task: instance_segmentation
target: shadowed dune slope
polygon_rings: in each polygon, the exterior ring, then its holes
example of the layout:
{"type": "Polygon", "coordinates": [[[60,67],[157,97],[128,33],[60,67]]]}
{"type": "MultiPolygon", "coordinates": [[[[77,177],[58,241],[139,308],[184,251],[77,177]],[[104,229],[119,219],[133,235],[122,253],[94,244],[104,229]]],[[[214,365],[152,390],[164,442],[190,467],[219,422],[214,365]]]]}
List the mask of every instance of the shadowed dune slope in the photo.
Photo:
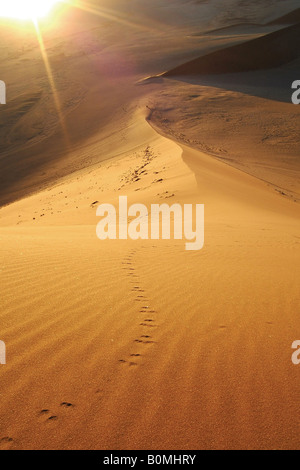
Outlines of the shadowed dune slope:
{"type": "Polygon", "coordinates": [[[300,56],[300,52],[298,46],[300,39],[300,25],[298,24],[250,41],[246,43],[237,45],[222,49],[202,57],[193,60],[175,68],[165,73],[164,76],[219,74],[241,72],[273,68],[281,66],[295,60],[300,56]]]}
{"type": "Polygon", "coordinates": [[[296,8],[298,9],[294,10],[287,14],[268,23],[269,25],[288,24],[295,24],[300,22],[300,8],[296,8]]]}

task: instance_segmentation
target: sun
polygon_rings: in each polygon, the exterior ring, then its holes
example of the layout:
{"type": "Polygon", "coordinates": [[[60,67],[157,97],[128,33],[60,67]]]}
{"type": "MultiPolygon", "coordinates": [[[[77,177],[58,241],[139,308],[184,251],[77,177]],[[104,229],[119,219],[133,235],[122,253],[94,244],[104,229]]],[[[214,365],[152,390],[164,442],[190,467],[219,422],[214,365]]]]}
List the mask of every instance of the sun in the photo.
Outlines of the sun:
{"type": "Polygon", "coordinates": [[[14,0],[2,1],[0,0],[0,17],[14,18],[21,20],[31,20],[35,21],[39,18],[46,16],[50,11],[53,6],[62,0],[14,0]]]}

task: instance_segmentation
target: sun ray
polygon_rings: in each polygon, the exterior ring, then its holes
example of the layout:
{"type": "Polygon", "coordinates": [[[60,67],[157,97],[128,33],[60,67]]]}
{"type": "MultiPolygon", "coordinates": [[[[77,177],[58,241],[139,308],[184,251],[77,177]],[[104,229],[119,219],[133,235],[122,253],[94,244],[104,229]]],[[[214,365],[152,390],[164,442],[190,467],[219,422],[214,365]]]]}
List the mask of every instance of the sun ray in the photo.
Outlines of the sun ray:
{"type": "Polygon", "coordinates": [[[65,141],[68,148],[69,146],[69,138],[65,121],[58,93],[50,64],[42,35],[40,30],[38,20],[33,18],[32,22],[33,21],[41,53],[44,64],[48,78],[49,83],[53,95],[55,107],[58,115],[59,120],[64,136],[65,141]]]}
{"type": "Polygon", "coordinates": [[[55,4],[64,3],[60,0],[26,0],[28,1],[20,0],[11,0],[8,2],[1,2],[0,7],[0,17],[14,18],[20,20],[26,21],[29,20],[33,22],[36,33],[37,39],[49,82],[50,87],[53,95],[55,108],[57,113],[60,125],[63,133],[66,146],[69,147],[69,139],[61,104],[53,75],[39,25],[39,19],[47,15],[55,4]]]}
{"type": "Polygon", "coordinates": [[[64,0],[64,3],[82,10],[88,13],[91,13],[95,15],[115,22],[135,29],[152,32],[156,31],[156,29],[152,27],[143,25],[139,25],[138,23],[131,21],[126,18],[123,18],[114,11],[109,10],[102,6],[97,9],[87,4],[81,0],[64,0]]]}
{"type": "Polygon", "coordinates": [[[39,19],[47,15],[55,4],[61,3],[70,7],[74,7],[89,13],[131,28],[151,32],[156,31],[153,27],[141,25],[136,22],[131,21],[115,11],[110,10],[104,7],[99,7],[95,8],[86,2],[82,2],[82,0],[26,0],[9,0],[11,1],[0,6],[0,16],[9,17],[21,20],[30,20],[33,22],[39,46],[47,75],[50,87],[53,95],[55,107],[58,115],[59,121],[65,140],[68,149],[70,145],[69,138],[63,112],[62,107],[49,60],[39,24],[39,19]]]}

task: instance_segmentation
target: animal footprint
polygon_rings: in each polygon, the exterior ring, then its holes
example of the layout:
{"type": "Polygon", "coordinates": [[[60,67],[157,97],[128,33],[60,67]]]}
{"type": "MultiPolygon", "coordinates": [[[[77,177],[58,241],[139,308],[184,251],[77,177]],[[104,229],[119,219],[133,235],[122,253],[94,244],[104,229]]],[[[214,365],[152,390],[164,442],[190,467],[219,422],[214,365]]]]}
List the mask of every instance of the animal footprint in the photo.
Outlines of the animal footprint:
{"type": "Polygon", "coordinates": [[[54,421],[58,420],[58,417],[55,415],[53,415],[49,417],[48,420],[49,421],[54,421]]]}
{"type": "Polygon", "coordinates": [[[0,442],[3,443],[13,442],[13,439],[10,437],[4,437],[0,439],[0,442]]]}
{"type": "MultiPolygon", "coordinates": [[[[154,344],[155,342],[156,341],[147,340],[135,339],[134,342],[140,344],[154,344]]],[[[144,337],[146,336],[142,336],[140,337],[144,337]]]]}
{"type": "MultiPolygon", "coordinates": [[[[119,362],[124,364],[128,364],[129,367],[137,366],[139,365],[135,362],[131,361],[127,362],[128,361],[122,359],[120,360],[119,361],[119,362]]],[[[134,356],[133,354],[132,356],[134,356]]]]}
{"type": "Polygon", "coordinates": [[[67,402],[62,402],[60,405],[61,407],[68,408],[74,407],[75,406],[71,403],[67,402]]]}
{"type": "Polygon", "coordinates": [[[12,442],[13,444],[13,438],[7,436],[0,439],[0,449],[5,450],[9,450],[11,447],[12,442]]]}
{"type": "Polygon", "coordinates": [[[151,325],[148,323],[142,323],[139,325],[144,326],[150,328],[150,327],[153,328],[155,327],[155,325],[151,325]]]}
{"type": "Polygon", "coordinates": [[[47,417],[47,421],[54,421],[58,419],[59,418],[55,415],[52,415],[50,410],[48,409],[42,409],[39,414],[42,416],[46,416],[47,417]],[[49,415],[51,416],[48,416],[49,415]]]}

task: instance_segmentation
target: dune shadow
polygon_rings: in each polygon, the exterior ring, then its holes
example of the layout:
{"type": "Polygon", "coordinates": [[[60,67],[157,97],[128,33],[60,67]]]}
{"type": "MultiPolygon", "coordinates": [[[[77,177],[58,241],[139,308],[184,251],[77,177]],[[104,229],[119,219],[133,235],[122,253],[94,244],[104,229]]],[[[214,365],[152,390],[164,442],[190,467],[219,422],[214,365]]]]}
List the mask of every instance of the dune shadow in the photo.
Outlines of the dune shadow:
{"type": "Polygon", "coordinates": [[[267,99],[283,102],[291,102],[292,90],[291,92],[292,83],[299,78],[300,53],[298,46],[300,38],[300,24],[295,24],[272,32],[263,36],[235,45],[220,49],[182,64],[166,72],[161,76],[190,83],[194,83],[222,88],[267,99]]]}
{"type": "Polygon", "coordinates": [[[287,66],[281,68],[248,72],[230,73],[217,75],[185,76],[164,77],[166,78],[181,82],[199,86],[208,86],[223,89],[230,91],[237,92],[256,97],[291,104],[291,97],[293,92],[292,88],[292,84],[295,80],[300,79],[300,59],[287,66]]]}

